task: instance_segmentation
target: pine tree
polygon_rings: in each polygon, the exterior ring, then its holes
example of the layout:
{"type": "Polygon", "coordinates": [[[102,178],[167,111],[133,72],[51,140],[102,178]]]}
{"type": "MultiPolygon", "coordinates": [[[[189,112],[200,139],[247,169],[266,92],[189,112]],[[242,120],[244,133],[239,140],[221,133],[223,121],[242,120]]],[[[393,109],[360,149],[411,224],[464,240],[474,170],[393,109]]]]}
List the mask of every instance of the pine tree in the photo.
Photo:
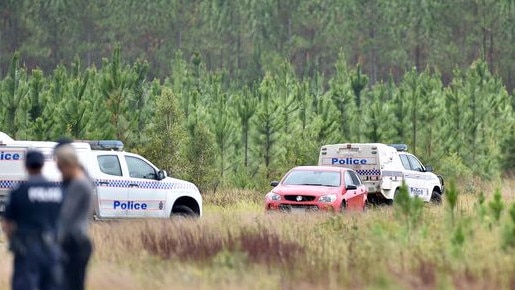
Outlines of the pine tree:
{"type": "Polygon", "coordinates": [[[270,177],[272,164],[277,162],[277,160],[280,156],[280,149],[277,145],[280,135],[281,130],[284,125],[282,117],[282,107],[278,98],[274,98],[274,93],[276,89],[276,86],[271,75],[266,74],[259,88],[259,94],[260,98],[258,106],[257,104],[256,116],[253,123],[255,130],[253,141],[255,148],[255,153],[267,171],[266,176],[268,178],[270,177]]]}
{"type": "Polygon", "coordinates": [[[16,52],[12,59],[9,71],[6,77],[1,83],[1,89],[0,102],[3,108],[2,113],[3,118],[2,123],[2,130],[7,134],[14,138],[16,138],[20,129],[20,116],[23,112],[19,110],[24,99],[26,98],[29,91],[29,87],[27,79],[27,75],[25,69],[20,67],[20,55],[16,52]]]}

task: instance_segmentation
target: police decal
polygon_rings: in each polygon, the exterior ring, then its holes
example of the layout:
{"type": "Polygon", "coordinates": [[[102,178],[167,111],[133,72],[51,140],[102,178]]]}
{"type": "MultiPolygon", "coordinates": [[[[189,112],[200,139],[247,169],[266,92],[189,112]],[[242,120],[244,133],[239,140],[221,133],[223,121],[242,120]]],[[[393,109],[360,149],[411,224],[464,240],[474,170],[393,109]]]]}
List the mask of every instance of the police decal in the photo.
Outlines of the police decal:
{"type": "Polygon", "coordinates": [[[115,200],[113,203],[113,207],[116,211],[116,209],[127,210],[145,210],[148,208],[148,204],[143,202],[141,203],[133,201],[123,201],[115,200]]]}
{"type": "Polygon", "coordinates": [[[422,188],[420,188],[410,187],[410,195],[413,196],[419,197],[420,196],[424,196],[426,194],[426,190],[422,188]]]}
{"type": "Polygon", "coordinates": [[[28,190],[28,199],[32,202],[51,202],[58,203],[62,201],[62,192],[61,188],[57,187],[30,187],[28,190]]]}

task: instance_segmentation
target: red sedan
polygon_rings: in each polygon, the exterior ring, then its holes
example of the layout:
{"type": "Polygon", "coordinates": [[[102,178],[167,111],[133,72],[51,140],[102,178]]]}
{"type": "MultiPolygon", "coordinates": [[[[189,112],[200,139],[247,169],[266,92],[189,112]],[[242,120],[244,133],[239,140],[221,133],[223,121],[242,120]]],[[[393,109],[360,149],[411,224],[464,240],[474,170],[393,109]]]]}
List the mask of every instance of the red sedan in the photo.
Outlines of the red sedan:
{"type": "Polygon", "coordinates": [[[265,196],[265,208],[267,211],[272,210],[277,210],[287,212],[302,212],[323,210],[330,211],[342,211],[346,209],[362,210],[366,207],[367,199],[367,189],[354,170],[340,167],[318,166],[300,166],[292,169],[286,174],[280,182],[275,181],[270,184],[275,187],[265,196]]]}

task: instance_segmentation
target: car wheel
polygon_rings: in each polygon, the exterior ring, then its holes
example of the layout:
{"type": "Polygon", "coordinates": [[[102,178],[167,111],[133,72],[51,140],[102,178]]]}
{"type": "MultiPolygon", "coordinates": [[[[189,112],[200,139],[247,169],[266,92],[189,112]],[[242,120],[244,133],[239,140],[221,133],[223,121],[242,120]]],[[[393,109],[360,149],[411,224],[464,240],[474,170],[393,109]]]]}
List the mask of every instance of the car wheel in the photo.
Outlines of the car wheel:
{"type": "Polygon", "coordinates": [[[340,207],[340,213],[344,213],[346,209],[346,201],[344,200],[342,200],[340,207]]]}
{"type": "Polygon", "coordinates": [[[394,201],[397,196],[399,192],[399,188],[398,187],[395,191],[393,199],[386,199],[385,203],[390,206],[392,206],[394,203],[394,201]]]}
{"type": "Polygon", "coordinates": [[[179,206],[175,206],[172,210],[171,217],[174,218],[194,218],[198,217],[196,213],[190,208],[186,206],[182,205],[177,205],[179,206]]]}
{"type": "Polygon", "coordinates": [[[442,201],[441,194],[437,191],[433,190],[430,201],[433,205],[434,204],[438,205],[442,203],[442,201]]]}

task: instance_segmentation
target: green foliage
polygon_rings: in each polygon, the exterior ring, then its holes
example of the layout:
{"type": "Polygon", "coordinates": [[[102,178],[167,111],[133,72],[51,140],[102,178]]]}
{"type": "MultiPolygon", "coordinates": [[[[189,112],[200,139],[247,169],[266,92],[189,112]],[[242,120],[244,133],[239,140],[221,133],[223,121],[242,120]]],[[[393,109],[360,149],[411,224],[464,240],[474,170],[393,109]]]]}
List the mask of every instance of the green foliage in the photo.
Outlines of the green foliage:
{"type": "Polygon", "coordinates": [[[445,196],[451,217],[451,222],[453,226],[455,223],[456,208],[458,203],[458,194],[454,180],[452,180],[449,187],[448,188],[445,193],[445,196]]]}
{"type": "Polygon", "coordinates": [[[421,199],[417,198],[411,198],[409,194],[407,185],[403,184],[396,193],[394,202],[396,215],[404,224],[406,231],[406,235],[408,243],[410,243],[410,237],[413,230],[417,228],[420,224],[423,212],[424,203],[421,199]]]}
{"type": "Polygon", "coordinates": [[[488,203],[488,207],[492,216],[493,216],[494,220],[494,221],[498,223],[500,221],[501,215],[505,207],[504,202],[502,199],[502,197],[501,193],[499,189],[497,189],[494,195],[492,200],[488,203]]]}
{"type": "Polygon", "coordinates": [[[216,151],[214,135],[202,124],[198,124],[193,127],[190,137],[186,142],[187,145],[184,150],[184,155],[188,163],[181,169],[186,177],[186,178],[198,186],[199,190],[204,193],[209,189],[216,188],[220,181],[216,174],[215,167],[215,149],[216,151]]]}
{"type": "Polygon", "coordinates": [[[475,176],[496,178],[501,172],[501,156],[510,160],[511,150],[508,144],[513,132],[514,117],[510,97],[500,79],[489,72],[487,62],[477,61],[465,72],[457,71],[447,87],[442,82],[443,75],[428,69],[420,73],[412,68],[397,84],[393,76],[386,82],[372,83],[372,77],[365,74],[365,66],[349,67],[343,51],[334,65],[335,73],[326,80],[321,71],[312,70],[312,75],[300,79],[291,64],[281,59],[267,72],[250,83],[242,83],[225,69],[208,71],[209,58],[197,53],[191,56],[178,52],[171,65],[172,73],[165,81],[153,79],[154,69],[144,59],[131,63],[124,61],[121,46],[115,46],[111,58],[104,59],[101,66],[84,66],[82,58],[76,57],[69,66],[59,65],[49,75],[40,69],[27,70],[21,63],[19,53],[13,56],[9,73],[0,82],[0,129],[18,139],[51,140],[64,135],[79,139],[121,139],[128,150],[136,150],[175,176],[202,182],[204,190],[220,187],[263,188],[273,179],[278,179],[294,165],[316,165],[320,146],[331,143],[356,142],[408,143],[421,159],[431,164],[445,180],[458,180],[468,192],[476,192],[475,176]]]}
{"type": "Polygon", "coordinates": [[[156,108],[154,116],[151,123],[148,128],[148,132],[144,138],[146,143],[134,148],[140,153],[153,162],[159,168],[167,170],[170,175],[180,177],[187,177],[187,173],[183,169],[189,164],[183,153],[188,139],[188,135],[184,123],[184,117],[180,109],[178,97],[168,88],[164,88],[156,99],[156,108]]]}
{"type": "Polygon", "coordinates": [[[503,240],[502,245],[505,250],[515,248],[515,204],[510,205],[509,214],[509,219],[508,221],[505,225],[503,229],[503,234],[502,236],[503,240]]]}

